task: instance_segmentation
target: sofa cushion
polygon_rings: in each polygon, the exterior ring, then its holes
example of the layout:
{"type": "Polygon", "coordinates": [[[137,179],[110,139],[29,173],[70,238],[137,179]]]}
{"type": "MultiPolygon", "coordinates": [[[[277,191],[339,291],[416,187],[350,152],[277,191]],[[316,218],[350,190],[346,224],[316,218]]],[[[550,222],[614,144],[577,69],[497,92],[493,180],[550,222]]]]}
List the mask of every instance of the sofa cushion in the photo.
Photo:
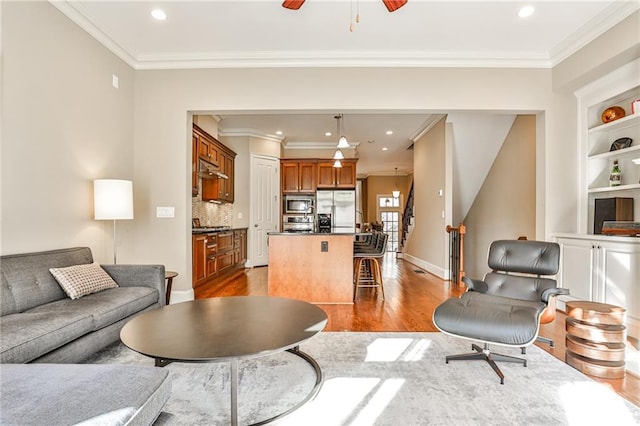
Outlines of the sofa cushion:
{"type": "Polygon", "coordinates": [[[56,280],[71,299],[78,299],[83,296],[104,290],[117,287],[116,282],[95,262],[90,264],[76,265],[64,268],[51,268],[50,271],[56,280]]]}
{"type": "Polygon", "coordinates": [[[1,385],[3,408],[0,412],[0,425],[69,425],[73,424],[136,425],[151,425],[157,417],[170,395],[171,385],[169,370],[148,366],[103,365],[51,364],[31,364],[27,365],[3,365],[1,385]]]}
{"type": "Polygon", "coordinates": [[[90,250],[86,247],[55,250],[43,252],[0,256],[0,263],[1,285],[0,292],[0,315],[7,315],[25,311],[37,306],[67,297],[63,290],[53,277],[49,271],[50,268],[59,268],[79,264],[86,264],[94,262],[90,250]]]}
{"type": "Polygon", "coordinates": [[[58,312],[41,312],[13,314],[0,317],[0,363],[26,363],[46,353],[78,338],[94,330],[94,319],[84,311],[76,311],[71,306],[67,310],[58,312]]]}
{"type": "Polygon", "coordinates": [[[158,302],[158,293],[155,289],[147,287],[117,287],[88,295],[76,300],[65,299],[37,307],[27,312],[30,313],[44,313],[52,315],[64,315],[67,311],[72,310],[92,318],[92,331],[98,330],[138,312],[158,302]]]}

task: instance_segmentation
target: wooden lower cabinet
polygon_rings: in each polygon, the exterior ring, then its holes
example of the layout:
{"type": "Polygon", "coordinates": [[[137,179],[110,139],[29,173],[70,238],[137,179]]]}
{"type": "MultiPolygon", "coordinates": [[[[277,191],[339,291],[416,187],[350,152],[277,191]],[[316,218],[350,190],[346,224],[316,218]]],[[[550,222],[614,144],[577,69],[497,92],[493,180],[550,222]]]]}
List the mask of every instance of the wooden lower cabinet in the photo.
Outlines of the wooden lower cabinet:
{"type": "Polygon", "coordinates": [[[247,229],[243,229],[227,230],[203,234],[194,234],[192,237],[192,250],[193,255],[192,276],[193,288],[198,287],[206,284],[209,285],[225,280],[235,273],[243,270],[247,255],[246,252],[246,243],[247,229]]]}

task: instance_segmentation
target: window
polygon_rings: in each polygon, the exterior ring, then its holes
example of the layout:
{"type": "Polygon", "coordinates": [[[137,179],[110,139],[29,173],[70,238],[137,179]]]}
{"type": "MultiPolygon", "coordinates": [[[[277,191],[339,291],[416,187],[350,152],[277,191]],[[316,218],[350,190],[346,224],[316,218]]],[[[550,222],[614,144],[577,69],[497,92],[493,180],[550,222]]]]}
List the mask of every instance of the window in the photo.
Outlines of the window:
{"type": "Polygon", "coordinates": [[[383,232],[389,235],[387,245],[387,252],[398,252],[400,221],[401,210],[400,206],[401,202],[400,198],[394,198],[391,196],[378,196],[378,218],[383,224],[383,232]]]}
{"type": "Polygon", "coordinates": [[[384,225],[382,231],[389,235],[387,245],[387,251],[392,252],[397,252],[398,248],[399,222],[399,211],[381,211],[381,218],[384,225]]]}

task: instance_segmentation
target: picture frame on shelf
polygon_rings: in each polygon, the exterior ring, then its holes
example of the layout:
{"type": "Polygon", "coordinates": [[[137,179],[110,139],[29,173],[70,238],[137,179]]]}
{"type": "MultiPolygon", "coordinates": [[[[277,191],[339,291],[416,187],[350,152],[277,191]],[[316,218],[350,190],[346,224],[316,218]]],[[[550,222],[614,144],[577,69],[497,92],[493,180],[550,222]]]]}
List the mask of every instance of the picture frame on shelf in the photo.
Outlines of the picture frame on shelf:
{"type": "Polygon", "coordinates": [[[614,151],[627,148],[631,146],[632,142],[632,139],[628,137],[624,137],[618,139],[613,142],[610,148],[610,151],[614,151]]]}

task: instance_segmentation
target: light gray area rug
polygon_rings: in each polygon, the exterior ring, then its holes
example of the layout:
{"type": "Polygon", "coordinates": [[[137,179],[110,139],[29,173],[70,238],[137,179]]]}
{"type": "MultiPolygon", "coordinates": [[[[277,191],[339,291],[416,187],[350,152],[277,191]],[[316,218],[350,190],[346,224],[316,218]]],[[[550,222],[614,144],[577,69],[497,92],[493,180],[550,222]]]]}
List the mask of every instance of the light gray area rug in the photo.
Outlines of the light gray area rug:
{"type": "MultiPolygon", "coordinates": [[[[505,375],[504,386],[485,361],[444,361],[445,355],[470,352],[471,343],[439,333],[381,333],[323,332],[299,347],[315,358],[323,370],[324,383],[316,398],[294,413],[274,423],[278,425],[391,425],[395,426],[426,425],[580,425],[602,424],[640,425],[640,409],[615,393],[535,346],[528,347],[527,367],[513,363],[498,363],[505,375]]],[[[312,368],[298,357],[287,352],[271,356],[241,361],[239,367],[239,422],[244,425],[261,421],[286,410],[304,398],[316,380],[312,368]]],[[[172,395],[155,425],[227,425],[230,421],[229,363],[174,363],[167,366],[172,375],[172,395]]],[[[153,365],[153,360],[132,351],[120,344],[114,344],[86,362],[153,365]]],[[[519,356],[519,350],[498,347],[498,352],[519,356]]]]}

